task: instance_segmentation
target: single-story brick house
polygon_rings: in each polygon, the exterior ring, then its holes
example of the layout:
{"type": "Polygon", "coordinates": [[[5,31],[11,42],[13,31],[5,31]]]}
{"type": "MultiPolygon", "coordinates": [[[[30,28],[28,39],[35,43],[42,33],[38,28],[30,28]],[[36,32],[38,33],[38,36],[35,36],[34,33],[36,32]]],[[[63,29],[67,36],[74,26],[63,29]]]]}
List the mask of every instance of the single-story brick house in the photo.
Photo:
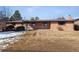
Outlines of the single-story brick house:
{"type": "Polygon", "coordinates": [[[24,21],[25,22],[27,27],[29,26],[34,29],[50,29],[54,31],[59,31],[57,30],[64,31],[73,31],[74,29],[74,21],[71,16],[68,16],[67,20],[63,20],[63,18],[51,20],[32,20],[34,21],[30,20],[24,21]]]}
{"type": "Polygon", "coordinates": [[[61,30],[73,31],[74,29],[74,21],[73,20],[65,21],[52,20],[47,21],[49,20],[41,20],[37,21],[26,21],[27,26],[26,24],[27,28],[29,26],[34,29],[50,29],[55,31],[59,30],[63,31],[61,30]]]}

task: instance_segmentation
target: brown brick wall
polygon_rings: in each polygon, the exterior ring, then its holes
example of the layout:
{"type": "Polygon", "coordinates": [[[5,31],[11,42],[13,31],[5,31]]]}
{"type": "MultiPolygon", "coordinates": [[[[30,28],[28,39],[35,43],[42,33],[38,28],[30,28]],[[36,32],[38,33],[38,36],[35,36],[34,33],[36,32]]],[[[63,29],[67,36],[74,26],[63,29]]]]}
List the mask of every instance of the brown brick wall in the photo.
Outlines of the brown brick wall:
{"type": "Polygon", "coordinates": [[[50,22],[50,29],[55,30],[53,31],[58,31],[58,22],[50,22]]]}
{"type": "Polygon", "coordinates": [[[34,22],[36,23],[26,23],[25,27],[26,25],[26,28],[28,24],[33,28],[36,29],[49,29],[50,28],[49,23],[50,22],[45,23],[48,25],[46,27],[44,22],[34,22]],[[35,24],[35,26],[32,25],[35,24]]]}
{"type": "MultiPolygon", "coordinates": [[[[67,22],[64,26],[63,24],[62,27],[63,31],[73,31],[74,29],[74,25],[73,24],[75,23],[71,22],[67,22]]],[[[60,27],[62,26],[57,23],[59,22],[50,22],[50,29],[54,30],[55,31],[59,31],[59,27],[60,27]]]]}
{"type": "Polygon", "coordinates": [[[74,23],[72,22],[67,22],[64,27],[64,30],[67,31],[73,31],[74,29],[74,23]]]}
{"type": "Polygon", "coordinates": [[[36,28],[39,29],[43,28],[43,23],[42,22],[38,22],[37,24],[36,22],[36,28]]]}

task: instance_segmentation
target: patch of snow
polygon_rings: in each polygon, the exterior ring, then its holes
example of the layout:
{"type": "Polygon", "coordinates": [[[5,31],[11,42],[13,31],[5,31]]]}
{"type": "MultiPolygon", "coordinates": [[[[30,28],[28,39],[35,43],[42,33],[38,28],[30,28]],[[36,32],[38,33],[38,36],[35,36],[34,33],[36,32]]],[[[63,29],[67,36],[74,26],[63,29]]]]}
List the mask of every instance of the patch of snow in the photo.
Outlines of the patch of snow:
{"type": "Polygon", "coordinates": [[[12,32],[0,32],[0,39],[3,38],[5,38],[17,36],[23,34],[20,32],[16,32],[10,31],[12,32]]]}
{"type": "Polygon", "coordinates": [[[16,32],[12,31],[8,32],[0,32],[0,50],[3,49],[4,49],[10,44],[8,43],[13,43],[19,40],[17,40],[17,39],[19,35],[23,34],[23,31],[16,32]]]}

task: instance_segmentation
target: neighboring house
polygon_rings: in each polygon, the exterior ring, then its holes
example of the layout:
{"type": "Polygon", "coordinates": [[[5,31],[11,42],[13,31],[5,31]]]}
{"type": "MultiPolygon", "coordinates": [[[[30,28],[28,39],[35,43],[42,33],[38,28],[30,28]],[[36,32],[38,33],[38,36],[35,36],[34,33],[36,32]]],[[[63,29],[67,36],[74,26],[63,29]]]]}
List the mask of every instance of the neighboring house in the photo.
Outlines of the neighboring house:
{"type": "Polygon", "coordinates": [[[4,30],[6,26],[6,22],[4,21],[0,21],[0,31],[3,31],[4,30]]]}
{"type": "Polygon", "coordinates": [[[75,19],[74,24],[74,29],[79,31],[79,18],[77,19],[75,19]]]}

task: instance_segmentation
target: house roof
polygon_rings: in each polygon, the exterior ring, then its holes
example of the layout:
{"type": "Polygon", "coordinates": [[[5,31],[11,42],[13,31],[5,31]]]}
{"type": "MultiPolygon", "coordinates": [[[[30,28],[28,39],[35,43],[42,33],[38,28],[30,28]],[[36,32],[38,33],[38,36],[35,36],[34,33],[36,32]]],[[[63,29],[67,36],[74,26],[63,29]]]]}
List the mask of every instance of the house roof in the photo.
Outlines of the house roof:
{"type": "Polygon", "coordinates": [[[63,21],[70,22],[74,22],[74,20],[63,20],[53,19],[43,20],[45,19],[42,19],[38,20],[24,20],[24,22],[52,22],[50,21],[54,22],[63,21]]]}
{"type": "Polygon", "coordinates": [[[24,21],[21,20],[17,20],[19,21],[8,21],[5,23],[22,23],[24,21]]]}
{"type": "Polygon", "coordinates": [[[21,23],[34,22],[58,22],[61,21],[59,22],[63,21],[70,22],[74,22],[74,20],[67,20],[63,19],[65,20],[61,19],[41,19],[37,20],[25,20],[13,21],[8,21],[5,23],[21,23]]]}
{"type": "Polygon", "coordinates": [[[45,19],[33,20],[24,20],[24,22],[41,22],[50,21],[48,22],[53,21],[51,22],[55,21],[54,22],[62,21],[73,22],[74,22],[74,18],[73,20],[71,16],[69,16],[67,21],[67,18],[66,20],[63,16],[55,19],[45,19]]]}

